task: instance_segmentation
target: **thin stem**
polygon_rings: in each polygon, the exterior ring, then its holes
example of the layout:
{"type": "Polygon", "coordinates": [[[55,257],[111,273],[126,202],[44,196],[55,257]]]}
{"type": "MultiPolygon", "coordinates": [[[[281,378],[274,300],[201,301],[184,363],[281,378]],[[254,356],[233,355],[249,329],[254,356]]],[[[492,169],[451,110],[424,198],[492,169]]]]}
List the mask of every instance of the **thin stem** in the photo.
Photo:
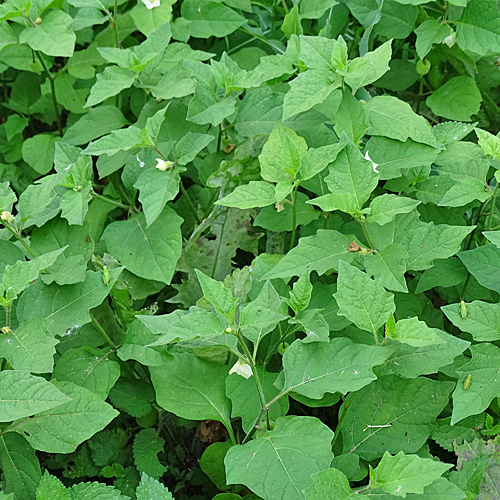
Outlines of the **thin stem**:
{"type": "Polygon", "coordinates": [[[202,222],[198,215],[195,207],[191,199],[184,186],[183,185],[182,180],[181,178],[179,185],[180,185],[180,189],[182,193],[186,199],[188,204],[189,205],[194,217],[196,222],[198,225],[202,222]]]}
{"type": "Polygon", "coordinates": [[[216,150],[217,152],[220,151],[222,136],[222,122],[219,127],[217,138],[217,143],[216,150]]]}
{"type": "Polygon", "coordinates": [[[9,224],[2,221],[2,223],[6,229],[14,235],[20,242],[25,248],[28,252],[33,258],[37,258],[37,256],[31,249],[24,239],[21,234],[14,230],[9,224]]]}
{"type": "Polygon", "coordinates": [[[487,228],[488,231],[491,230],[492,219],[495,206],[495,200],[499,186],[498,180],[497,182],[491,199],[491,204],[489,213],[488,217],[487,228]]]}
{"type": "Polygon", "coordinates": [[[264,411],[266,415],[267,428],[270,429],[269,413],[269,409],[266,403],[265,395],[263,389],[253,358],[244,339],[238,330],[237,337],[244,351],[251,369],[257,389],[261,403],[261,411],[258,419],[260,419],[264,411]]]}
{"type": "Polygon", "coordinates": [[[136,207],[129,206],[119,202],[106,197],[97,193],[93,190],[91,192],[91,196],[107,203],[114,205],[114,206],[128,210],[132,209],[134,211],[138,211],[134,208],[136,207]]]}
{"type": "Polygon", "coordinates": [[[287,15],[289,12],[289,10],[285,2],[285,0],[281,0],[282,5],[287,15]]]}
{"type": "Polygon", "coordinates": [[[358,222],[361,224],[363,231],[364,234],[367,241],[367,242],[372,250],[375,250],[375,248],[368,233],[366,229],[366,222],[360,218],[357,218],[358,222]]]}
{"type": "Polygon", "coordinates": [[[10,301],[11,302],[7,305],[9,306],[4,306],[5,316],[5,326],[10,327],[11,319],[12,302],[10,301]]]}
{"type": "Polygon", "coordinates": [[[121,45],[119,38],[119,35],[117,21],[117,0],[114,0],[114,6],[113,21],[113,25],[115,37],[115,40],[117,48],[122,48],[121,45]]]}
{"type": "Polygon", "coordinates": [[[291,237],[289,250],[293,249],[295,245],[295,241],[297,224],[297,214],[296,205],[297,193],[298,185],[297,183],[293,192],[292,199],[292,233],[291,237]]]}
{"type": "Polygon", "coordinates": [[[63,134],[62,127],[57,102],[55,90],[54,79],[50,73],[48,68],[45,63],[41,55],[36,50],[35,52],[36,55],[43,67],[49,80],[50,85],[51,89],[51,93],[54,110],[59,134],[62,138],[63,134]]]}
{"type": "Polygon", "coordinates": [[[91,318],[92,323],[99,332],[109,346],[109,347],[115,351],[116,351],[117,347],[112,341],[100,324],[99,324],[97,320],[93,314],[89,312],[89,314],[91,318]]]}

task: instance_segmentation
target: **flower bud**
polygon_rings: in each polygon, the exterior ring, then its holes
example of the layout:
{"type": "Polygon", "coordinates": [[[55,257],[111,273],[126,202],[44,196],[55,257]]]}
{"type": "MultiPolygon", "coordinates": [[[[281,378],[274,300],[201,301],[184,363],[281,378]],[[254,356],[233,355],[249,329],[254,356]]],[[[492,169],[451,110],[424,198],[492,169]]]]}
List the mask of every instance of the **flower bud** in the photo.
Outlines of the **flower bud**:
{"type": "Polygon", "coordinates": [[[2,333],[5,334],[9,334],[11,331],[9,327],[8,326],[4,326],[2,329],[2,333]]]}
{"type": "Polygon", "coordinates": [[[4,222],[6,222],[11,224],[15,222],[15,219],[10,212],[6,211],[3,211],[1,214],[1,220],[4,222]]]}

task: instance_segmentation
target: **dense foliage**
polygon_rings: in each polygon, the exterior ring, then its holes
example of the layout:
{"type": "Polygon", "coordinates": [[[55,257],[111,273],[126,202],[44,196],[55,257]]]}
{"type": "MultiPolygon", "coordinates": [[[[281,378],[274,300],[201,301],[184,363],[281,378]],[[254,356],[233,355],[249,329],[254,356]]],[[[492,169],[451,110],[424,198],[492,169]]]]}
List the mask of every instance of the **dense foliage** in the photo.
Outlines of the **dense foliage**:
{"type": "Polygon", "coordinates": [[[500,166],[500,10],[497,0],[299,0],[142,0],[5,0],[0,6],[0,212],[0,471],[0,500],[188,499],[341,500],[349,498],[500,499],[500,212],[497,195],[500,166]]]}

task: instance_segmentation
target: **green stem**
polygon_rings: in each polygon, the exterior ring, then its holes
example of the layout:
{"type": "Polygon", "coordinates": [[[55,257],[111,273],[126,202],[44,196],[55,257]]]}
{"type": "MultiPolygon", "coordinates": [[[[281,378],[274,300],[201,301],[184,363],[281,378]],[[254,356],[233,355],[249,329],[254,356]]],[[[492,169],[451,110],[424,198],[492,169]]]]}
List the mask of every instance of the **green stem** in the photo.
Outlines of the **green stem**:
{"type": "Polygon", "coordinates": [[[198,225],[202,222],[198,215],[195,207],[191,199],[184,186],[183,185],[182,180],[181,178],[179,185],[180,185],[180,189],[186,200],[194,216],[195,220],[198,225]]]}
{"type": "Polygon", "coordinates": [[[28,252],[33,258],[37,258],[37,256],[31,249],[24,239],[21,234],[14,230],[9,224],[2,221],[2,223],[6,229],[14,235],[20,242],[25,248],[28,252]]]}
{"type": "Polygon", "coordinates": [[[498,180],[491,198],[491,204],[489,214],[488,216],[487,229],[489,232],[491,229],[492,219],[495,206],[495,200],[499,186],[498,180]]]}
{"type": "Polygon", "coordinates": [[[352,402],[353,396],[354,398],[354,393],[351,392],[345,399],[344,402],[345,408],[342,414],[339,419],[338,423],[335,430],[334,438],[332,442],[332,450],[334,446],[340,433],[339,431],[346,415],[349,407],[352,402]]]}
{"type": "Polygon", "coordinates": [[[54,79],[50,73],[48,68],[45,63],[41,55],[36,50],[35,52],[36,55],[43,67],[49,80],[50,85],[51,89],[51,93],[54,110],[59,134],[62,138],[63,134],[62,127],[57,102],[55,90],[54,79]]]}
{"type": "Polygon", "coordinates": [[[364,234],[367,241],[367,242],[372,250],[375,250],[375,248],[368,233],[366,229],[366,222],[360,218],[357,218],[358,222],[361,224],[363,231],[364,234]]]}
{"type": "Polygon", "coordinates": [[[5,307],[4,306],[5,314],[5,326],[10,327],[11,322],[11,318],[12,302],[10,301],[9,305],[5,307]]]}
{"type": "Polygon", "coordinates": [[[113,25],[115,37],[115,40],[117,48],[122,48],[120,43],[117,22],[117,0],[114,0],[114,6],[113,21],[113,25]]]}
{"type": "Polygon", "coordinates": [[[270,431],[269,408],[266,402],[265,396],[262,384],[259,377],[253,358],[244,339],[238,330],[237,337],[244,351],[247,358],[248,364],[250,365],[252,372],[259,396],[261,403],[261,411],[259,417],[259,421],[264,411],[266,415],[266,419],[267,427],[270,431]]]}
{"type": "Polygon", "coordinates": [[[285,0],[281,0],[281,2],[286,13],[287,15],[289,12],[289,10],[285,2],[285,0]]]}
{"type": "Polygon", "coordinates": [[[134,208],[136,207],[129,206],[119,202],[106,197],[97,193],[93,190],[91,192],[91,196],[107,203],[114,205],[114,206],[128,210],[132,209],[134,211],[138,211],[134,208]]]}
{"type": "Polygon", "coordinates": [[[295,241],[297,224],[297,215],[296,204],[297,194],[298,184],[297,184],[294,189],[292,197],[292,233],[291,237],[289,250],[293,249],[295,245],[295,241]]]}
{"type": "Polygon", "coordinates": [[[222,122],[219,127],[217,138],[217,143],[216,150],[217,152],[220,151],[221,142],[222,138],[222,122]]]}
{"type": "Polygon", "coordinates": [[[112,341],[100,324],[99,324],[97,320],[93,314],[89,312],[89,314],[91,318],[92,323],[99,332],[109,346],[112,350],[116,351],[117,347],[112,341]]]}

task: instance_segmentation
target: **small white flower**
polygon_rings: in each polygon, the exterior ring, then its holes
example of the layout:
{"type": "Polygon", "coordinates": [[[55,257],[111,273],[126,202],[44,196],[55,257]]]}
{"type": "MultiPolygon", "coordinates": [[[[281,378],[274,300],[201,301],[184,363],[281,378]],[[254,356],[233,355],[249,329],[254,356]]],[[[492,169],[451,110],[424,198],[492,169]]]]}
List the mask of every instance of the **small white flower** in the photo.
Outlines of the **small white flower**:
{"type": "Polygon", "coordinates": [[[156,168],[160,170],[161,171],[165,171],[171,167],[173,163],[172,161],[166,161],[162,159],[158,158],[156,159],[157,163],[156,168]]]}
{"type": "Polygon", "coordinates": [[[373,169],[375,173],[379,173],[379,170],[378,172],[377,167],[380,165],[376,163],[369,157],[368,151],[366,151],[364,158],[372,163],[373,169]]]}
{"type": "Polygon", "coordinates": [[[234,365],[229,372],[229,374],[235,373],[245,378],[246,379],[250,378],[252,376],[252,372],[251,368],[249,364],[239,359],[234,365]]]}
{"type": "Polygon", "coordinates": [[[452,34],[446,37],[443,41],[447,46],[451,48],[455,44],[456,40],[456,33],[454,32],[452,32],[452,34]]]}
{"type": "Polygon", "coordinates": [[[142,1],[146,7],[150,10],[156,7],[160,6],[160,0],[142,0],[142,1]]]}

